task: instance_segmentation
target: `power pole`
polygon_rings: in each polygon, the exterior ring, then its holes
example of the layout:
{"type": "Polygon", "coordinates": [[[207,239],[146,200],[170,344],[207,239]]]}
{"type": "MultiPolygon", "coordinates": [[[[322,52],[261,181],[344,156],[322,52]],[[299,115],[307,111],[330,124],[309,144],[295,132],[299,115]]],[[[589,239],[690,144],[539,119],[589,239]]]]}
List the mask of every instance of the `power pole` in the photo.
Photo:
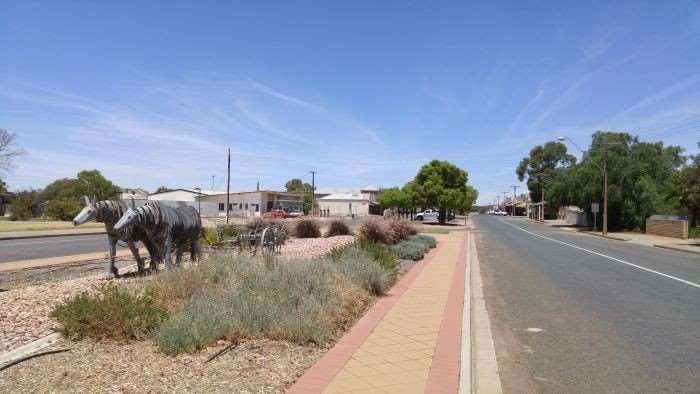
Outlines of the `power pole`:
{"type": "Polygon", "coordinates": [[[502,192],[504,196],[503,201],[503,210],[506,211],[507,211],[506,208],[506,197],[508,193],[509,192],[505,191],[503,192],[502,192]]]}
{"type": "Polygon", "coordinates": [[[311,200],[312,204],[311,211],[311,215],[314,216],[315,214],[315,175],[316,171],[311,170],[310,172],[312,176],[312,187],[311,200]]]}
{"type": "Polygon", "coordinates": [[[226,199],[226,224],[229,224],[230,200],[229,202],[230,196],[230,148],[228,149],[227,170],[227,187],[226,192],[227,190],[226,199]]]}
{"type": "Polygon", "coordinates": [[[603,162],[604,184],[604,196],[603,228],[602,232],[604,236],[607,235],[608,225],[608,175],[607,171],[608,151],[608,145],[604,143],[604,158],[603,162]]]}
{"type": "Polygon", "coordinates": [[[512,211],[512,215],[514,218],[515,214],[515,209],[516,195],[516,191],[519,186],[517,185],[513,185],[511,186],[513,189],[513,194],[512,211]]]}

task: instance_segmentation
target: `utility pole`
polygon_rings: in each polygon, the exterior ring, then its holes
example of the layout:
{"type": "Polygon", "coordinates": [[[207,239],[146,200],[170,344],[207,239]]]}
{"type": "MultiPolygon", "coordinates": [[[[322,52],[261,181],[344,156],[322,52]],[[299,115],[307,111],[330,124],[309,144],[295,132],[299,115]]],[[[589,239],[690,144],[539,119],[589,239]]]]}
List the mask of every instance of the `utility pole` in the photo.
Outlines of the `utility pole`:
{"type": "Polygon", "coordinates": [[[316,171],[312,170],[310,172],[312,176],[312,184],[311,203],[312,201],[311,214],[313,216],[315,216],[315,175],[316,171]]]}
{"type": "Polygon", "coordinates": [[[506,197],[508,193],[509,192],[506,191],[502,192],[504,196],[503,201],[503,210],[507,212],[506,207],[506,197]]]}
{"type": "Polygon", "coordinates": [[[226,192],[227,190],[226,199],[226,224],[229,224],[230,201],[230,148],[228,149],[227,170],[227,187],[226,192]]]}
{"type": "Polygon", "coordinates": [[[517,185],[513,185],[511,186],[513,189],[513,194],[512,213],[513,218],[515,215],[515,211],[516,195],[516,191],[519,186],[517,185]]]}
{"type": "Polygon", "coordinates": [[[602,232],[604,236],[607,235],[608,225],[608,174],[607,170],[608,152],[608,144],[605,143],[603,144],[604,148],[603,173],[604,173],[604,204],[603,211],[604,209],[603,216],[603,228],[602,232]]]}

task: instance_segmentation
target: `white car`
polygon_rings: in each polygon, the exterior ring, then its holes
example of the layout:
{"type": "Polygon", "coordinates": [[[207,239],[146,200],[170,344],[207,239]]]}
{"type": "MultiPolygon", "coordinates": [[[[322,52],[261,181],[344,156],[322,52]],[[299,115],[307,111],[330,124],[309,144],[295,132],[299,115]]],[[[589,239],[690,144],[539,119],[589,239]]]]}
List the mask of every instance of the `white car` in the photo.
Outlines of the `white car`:
{"type": "Polygon", "coordinates": [[[422,221],[438,221],[439,214],[438,211],[431,209],[427,209],[422,212],[417,213],[415,217],[415,220],[422,221]]]}
{"type": "Polygon", "coordinates": [[[500,210],[495,210],[493,214],[499,216],[506,216],[508,215],[507,212],[500,210]]]}

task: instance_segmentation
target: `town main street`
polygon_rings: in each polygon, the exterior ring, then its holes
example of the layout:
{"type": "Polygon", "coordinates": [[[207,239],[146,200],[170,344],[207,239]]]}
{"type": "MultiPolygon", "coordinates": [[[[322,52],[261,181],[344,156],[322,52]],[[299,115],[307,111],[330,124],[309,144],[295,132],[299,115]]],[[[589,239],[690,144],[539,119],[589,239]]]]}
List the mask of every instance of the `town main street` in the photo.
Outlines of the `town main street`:
{"type": "MultiPolygon", "coordinates": [[[[73,255],[98,252],[108,252],[107,236],[103,234],[53,237],[18,239],[10,240],[0,240],[0,264],[5,262],[52,257],[73,255]]],[[[119,249],[124,248],[119,243],[117,247],[119,249]]]]}
{"type": "Polygon", "coordinates": [[[700,389],[700,279],[700,258],[696,255],[658,249],[573,233],[526,220],[479,215],[473,218],[487,304],[492,321],[501,377],[506,392],[696,392],[700,389]]]}

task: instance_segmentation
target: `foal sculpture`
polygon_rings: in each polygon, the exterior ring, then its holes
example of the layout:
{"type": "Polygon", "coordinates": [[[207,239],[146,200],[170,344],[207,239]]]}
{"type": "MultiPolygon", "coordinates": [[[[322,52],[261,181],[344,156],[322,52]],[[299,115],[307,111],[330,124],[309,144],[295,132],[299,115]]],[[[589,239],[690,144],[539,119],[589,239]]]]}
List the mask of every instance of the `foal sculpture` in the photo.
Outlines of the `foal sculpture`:
{"type": "Polygon", "coordinates": [[[192,207],[188,206],[173,208],[156,201],[150,201],[140,207],[127,210],[115,225],[114,230],[127,236],[135,231],[143,230],[147,236],[155,245],[162,254],[167,270],[172,268],[171,250],[174,246],[176,252],[176,264],[179,265],[184,250],[189,247],[192,261],[198,260],[200,253],[199,239],[201,232],[201,219],[198,212],[192,207]]]}
{"type": "Polygon", "coordinates": [[[116,245],[119,240],[126,242],[133,255],[136,260],[139,274],[144,273],[144,262],[139,253],[138,249],[135,245],[136,242],[142,242],[148,251],[151,259],[150,264],[151,270],[157,270],[157,265],[160,260],[160,256],[157,249],[147,236],[143,230],[136,228],[127,236],[114,230],[114,226],[122,215],[127,211],[126,205],[122,202],[107,200],[95,202],[84,196],[85,207],[79,212],[73,220],[74,225],[77,226],[92,220],[97,222],[104,223],[108,238],[108,242],[110,259],[108,272],[116,277],[119,276],[118,269],[115,265],[116,245]]]}

